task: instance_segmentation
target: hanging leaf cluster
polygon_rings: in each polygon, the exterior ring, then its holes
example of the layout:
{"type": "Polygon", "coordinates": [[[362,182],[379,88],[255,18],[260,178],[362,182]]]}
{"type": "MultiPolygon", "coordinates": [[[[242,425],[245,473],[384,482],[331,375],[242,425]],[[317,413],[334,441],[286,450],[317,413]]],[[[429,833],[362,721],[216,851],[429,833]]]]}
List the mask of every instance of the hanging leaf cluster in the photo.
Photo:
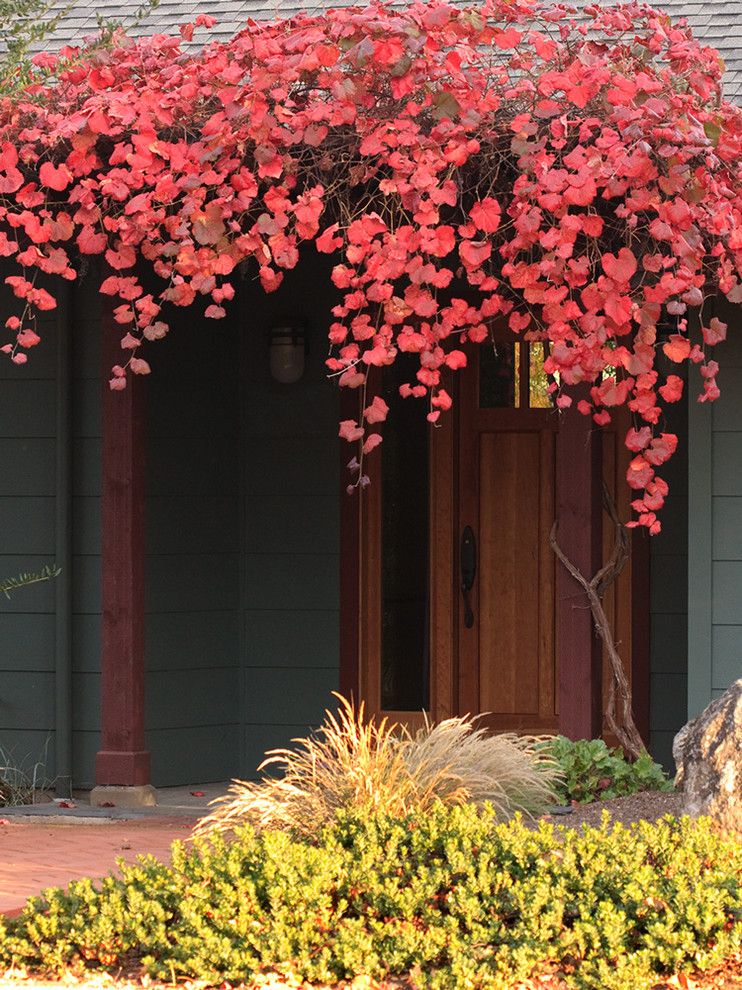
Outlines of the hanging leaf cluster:
{"type": "Polygon", "coordinates": [[[571,7],[519,0],[492,0],[466,8],[435,0],[398,9],[380,3],[247,26],[231,40],[190,47],[195,31],[214,23],[203,15],[180,29],[180,37],[124,38],[85,59],[74,49],[35,57],[37,73],[23,93],[0,102],[0,253],[16,270],[4,280],[19,300],[18,313],[7,321],[4,353],[21,365],[39,339],[34,316],[56,305],[47,275],[74,280],[88,255],[102,255],[108,270],[100,291],[113,298],[123,357],[111,371],[111,389],[124,389],[128,375],[149,373],[143,345],[168,333],[168,309],[203,301],[207,318],[227,316],[238,267],[252,272],[270,292],[298,262],[304,241],[335,258],[331,276],[341,298],[329,318],[329,370],[344,387],[364,389],[363,414],[340,425],[340,435],[359,446],[354,483],[364,484],[363,457],[380,443],[388,406],[367,388],[370,369],[392,364],[402,351],[416,354],[420,364],[401,394],[426,399],[431,423],[452,406],[446,376],[465,365],[470,344],[487,341],[498,324],[524,339],[545,342],[550,394],[558,410],[573,404],[572,387],[584,383],[578,409],[604,425],[618,406],[628,405],[635,419],[625,441],[634,455],[628,473],[638,523],[657,533],[667,485],[656,471],[676,449],[677,437],[663,429],[663,406],[681,399],[684,377],[666,371],[667,363],[699,365],[703,400],[717,397],[717,364],[707,352],[725,337],[726,326],[710,312],[715,294],[742,302],[742,114],[722,99],[720,58],[695,40],[688,28],[643,5],[571,7]],[[156,291],[142,275],[149,268],[158,278],[156,291]]]}

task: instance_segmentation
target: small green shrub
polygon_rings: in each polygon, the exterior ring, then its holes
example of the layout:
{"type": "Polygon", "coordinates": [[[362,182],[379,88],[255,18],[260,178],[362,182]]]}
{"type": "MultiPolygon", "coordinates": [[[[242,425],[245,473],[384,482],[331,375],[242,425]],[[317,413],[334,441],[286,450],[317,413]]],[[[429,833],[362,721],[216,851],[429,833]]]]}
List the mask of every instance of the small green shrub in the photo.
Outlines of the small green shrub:
{"type": "Polygon", "coordinates": [[[556,788],[559,799],[566,803],[571,801],[586,802],[623,796],[646,790],[672,790],[673,786],[660,765],[654,762],[646,751],[633,763],[627,761],[621,748],[609,748],[602,739],[573,741],[563,736],[557,736],[544,742],[544,749],[561,766],[562,776],[557,782],[556,788]]]}
{"type": "Polygon", "coordinates": [[[498,825],[492,808],[438,806],[400,820],[356,810],[342,814],[312,842],[293,839],[286,833],[240,830],[234,839],[198,840],[192,850],[176,843],[171,868],[148,857],[99,883],[82,880],[31,901],[20,917],[6,921],[7,931],[0,935],[0,963],[57,973],[67,967],[116,967],[140,962],[157,979],[239,983],[269,970],[324,984],[364,974],[374,979],[410,974],[416,986],[438,990],[501,990],[555,965],[575,990],[647,990],[664,974],[694,968],[707,968],[732,955],[742,939],[742,848],[718,835],[707,820],[609,827],[607,815],[600,829],[568,830],[541,823],[534,831],[518,820],[498,825]]]}

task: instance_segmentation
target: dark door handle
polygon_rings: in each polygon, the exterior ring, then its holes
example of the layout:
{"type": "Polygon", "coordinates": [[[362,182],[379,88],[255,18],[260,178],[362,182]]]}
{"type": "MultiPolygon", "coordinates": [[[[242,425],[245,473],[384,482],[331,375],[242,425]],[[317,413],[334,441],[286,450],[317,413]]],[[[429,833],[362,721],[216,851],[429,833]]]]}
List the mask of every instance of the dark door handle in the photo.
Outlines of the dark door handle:
{"type": "Polygon", "coordinates": [[[474,614],[471,607],[469,595],[475,580],[477,568],[477,555],[476,540],[471,526],[466,526],[463,531],[461,540],[460,553],[461,587],[464,604],[464,624],[466,628],[472,628],[474,624],[474,614]]]}

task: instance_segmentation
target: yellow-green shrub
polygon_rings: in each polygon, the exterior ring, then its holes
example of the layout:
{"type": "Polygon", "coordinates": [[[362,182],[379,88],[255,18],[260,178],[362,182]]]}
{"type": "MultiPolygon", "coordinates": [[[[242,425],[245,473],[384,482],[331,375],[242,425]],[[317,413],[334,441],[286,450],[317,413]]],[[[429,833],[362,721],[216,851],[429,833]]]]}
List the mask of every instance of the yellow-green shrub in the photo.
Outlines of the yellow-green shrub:
{"type": "Polygon", "coordinates": [[[90,966],[110,966],[136,958],[157,978],[183,977],[237,983],[267,969],[292,972],[312,982],[329,983],[365,972],[373,977],[413,973],[416,986],[435,988],[504,988],[552,964],[565,968],[568,984],[581,990],[643,990],[658,982],[659,974],[712,965],[734,952],[742,936],[741,849],[716,834],[708,821],[668,820],[655,824],[571,831],[544,824],[532,831],[518,821],[498,826],[492,810],[437,805],[425,813],[398,819],[355,811],[341,815],[313,841],[297,841],[284,832],[240,831],[233,840],[199,841],[192,850],[176,844],[171,868],[147,859],[98,885],[83,880],[31,902],[22,916],[9,922],[0,949],[0,962],[54,971],[83,960],[90,966]]]}

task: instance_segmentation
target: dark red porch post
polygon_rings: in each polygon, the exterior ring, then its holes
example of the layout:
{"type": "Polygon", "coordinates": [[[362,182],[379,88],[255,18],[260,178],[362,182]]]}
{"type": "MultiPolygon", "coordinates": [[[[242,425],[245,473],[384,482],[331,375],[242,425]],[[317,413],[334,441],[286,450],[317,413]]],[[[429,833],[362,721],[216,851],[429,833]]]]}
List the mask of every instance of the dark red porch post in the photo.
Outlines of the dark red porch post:
{"type": "Polygon", "coordinates": [[[102,300],[102,531],[101,535],[102,577],[101,688],[101,748],[96,757],[96,787],[93,797],[98,803],[109,797],[111,788],[116,790],[119,803],[154,804],[154,793],[150,785],[150,755],[144,747],[144,498],[144,436],[143,381],[130,375],[125,391],[112,391],[108,385],[112,366],[121,362],[123,353],[120,347],[121,328],[114,322],[110,300],[102,300]]]}
{"type": "MultiPolygon", "coordinates": [[[[572,393],[574,404],[561,418],[557,440],[556,495],[556,516],[558,523],[558,541],[567,556],[585,576],[592,577],[602,564],[602,434],[589,417],[582,416],[574,407],[579,399],[588,397],[587,389],[575,389],[572,393]]],[[[594,628],[591,612],[584,591],[564,567],[556,562],[559,728],[562,734],[574,739],[600,737],[602,729],[602,649],[594,628]]]]}

